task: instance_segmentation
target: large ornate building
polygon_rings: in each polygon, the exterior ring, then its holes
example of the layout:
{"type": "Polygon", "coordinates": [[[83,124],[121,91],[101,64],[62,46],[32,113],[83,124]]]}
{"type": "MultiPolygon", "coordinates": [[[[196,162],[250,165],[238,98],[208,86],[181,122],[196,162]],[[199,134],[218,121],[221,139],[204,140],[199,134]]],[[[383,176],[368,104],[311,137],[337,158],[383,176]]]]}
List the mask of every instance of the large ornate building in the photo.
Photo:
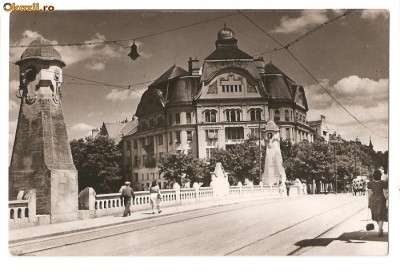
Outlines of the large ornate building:
{"type": "Polygon", "coordinates": [[[165,187],[164,181],[158,176],[157,160],[168,152],[190,150],[198,158],[208,158],[214,148],[228,149],[234,145],[242,142],[252,134],[257,136],[259,127],[271,119],[279,126],[281,137],[294,143],[305,140],[314,142],[315,132],[306,122],[308,107],[304,88],[297,84],[272,63],[265,64],[261,58],[257,59],[239,49],[237,40],[233,31],[226,26],[218,32],[215,50],[205,59],[201,70],[199,60],[190,58],[188,62],[188,71],[175,64],[149,86],[142,96],[135,115],[138,117],[138,127],[123,136],[124,163],[132,181],[140,183],[143,189],[147,189],[153,179],[159,179],[160,186],[165,187]]]}

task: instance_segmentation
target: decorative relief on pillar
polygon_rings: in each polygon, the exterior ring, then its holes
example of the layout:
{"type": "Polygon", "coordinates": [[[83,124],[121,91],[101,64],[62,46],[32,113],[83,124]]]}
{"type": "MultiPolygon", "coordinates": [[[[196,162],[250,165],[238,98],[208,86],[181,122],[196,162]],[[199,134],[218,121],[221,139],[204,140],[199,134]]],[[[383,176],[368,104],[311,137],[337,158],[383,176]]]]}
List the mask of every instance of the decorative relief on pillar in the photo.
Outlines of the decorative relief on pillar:
{"type": "Polygon", "coordinates": [[[217,94],[217,81],[214,82],[214,83],[210,85],[207,93],[210,94],[217,94]]]}

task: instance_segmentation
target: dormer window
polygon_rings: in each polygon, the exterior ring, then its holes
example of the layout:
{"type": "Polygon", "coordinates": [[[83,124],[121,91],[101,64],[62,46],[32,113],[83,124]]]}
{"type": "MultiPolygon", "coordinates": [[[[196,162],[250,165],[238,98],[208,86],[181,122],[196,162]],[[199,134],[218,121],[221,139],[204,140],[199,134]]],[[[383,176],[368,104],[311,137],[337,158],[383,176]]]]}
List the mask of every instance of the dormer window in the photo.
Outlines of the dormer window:
{"type": "Polygon", "coordinates": [[[274,115],[274,121],[280,121],[280,110],[275,110],[274,115]]]}

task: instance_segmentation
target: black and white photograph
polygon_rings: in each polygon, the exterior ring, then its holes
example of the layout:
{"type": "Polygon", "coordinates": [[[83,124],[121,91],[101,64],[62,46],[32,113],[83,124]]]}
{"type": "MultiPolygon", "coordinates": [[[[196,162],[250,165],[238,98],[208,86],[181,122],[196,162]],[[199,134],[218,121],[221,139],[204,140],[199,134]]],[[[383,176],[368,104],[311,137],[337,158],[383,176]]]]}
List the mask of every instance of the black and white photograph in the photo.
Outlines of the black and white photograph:
{"type": "Polygon", "coordinates": [[[308,259],[305,263],[325,257],[331,262],[349,257],[364,264],[377,256],[391,259],[398,251],[396,212],[399,208],[389,201],[389,194],[398,204],[399,186],[394,157],[397,126],[392,124],[398,96],[392,96],[394,78],[392,50],[394,19],[398,19],[398,5],[320,6],[273,6],[252,4],[247,7],[209,6],[189,8],[152,7],[141,8],[133,4],[81,7],[75,3],[66,9],[59,1],[31,3],[22,2],[4,3],[2,13],[2,53],[2,81],[5,119],[8,124],[8,135],[4,132],[3,191],[4,199],[8,199],[5,252],[11,263],[38,257],[108,257],[152,257],[146,263],[164,256],[170,261],[180,257],[191,258],[218,257],[221,262],[256,257],[264,263],[276,256],[284,257],[279,262],[308,259]]]}

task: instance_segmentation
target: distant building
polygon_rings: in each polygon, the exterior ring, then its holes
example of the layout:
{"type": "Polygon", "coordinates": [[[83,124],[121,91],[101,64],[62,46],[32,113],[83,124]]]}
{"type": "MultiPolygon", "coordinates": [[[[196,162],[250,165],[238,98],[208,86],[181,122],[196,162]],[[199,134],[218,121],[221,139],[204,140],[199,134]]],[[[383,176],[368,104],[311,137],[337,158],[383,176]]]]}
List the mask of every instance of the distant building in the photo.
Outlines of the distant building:
{"type": "Polygon", "coordinates": [[[315,139],[321,139],[325,141],[325,142],[329,142],[329,140],[330,134],[329,129],[326,124],[326,119],[324,115],[320,115],[320,120],[313,121],[309,121],[308,123],[311,128],[315,130],[316,135],[315,139]]]}
{"type": "Polygon", "coordinates": [[[137,118],[132,118],[131,122],[126,119],[125,120],[121,122],[111,123],[103,123],[100,129],[93,129],[92,132],[92,136],[93,138],[99,136],[97,135],[105,136],[109,137],[114,140],[116,145],[118,145],[121,141],[123,136],[128,134],[130,132],[137,127],[138,123],[138,122],[137,118]]]}
{"type": "Polygon", "coordinates": [[[303,141],[314,141],[315,130],[306,123],[308,106],[304,88],[297,84],[272,63],[265,64],[262,58],[255,59],[238,48],[234,32],[226,26],[217,33],[216,48],[204,61],[201,69],[198,60],[190,58],[188,62],[188,71],[176,65],[171,67],[148,87],[142,96],[135,115],[138,117],[138,129],[123,136],[124,163],[131,172],[131,180],[140,183],[143,189],[148,189],[153,179],[158,179],[163,189],[166,184],[159,176],[157,165],[158,159],[168,152],[190,150],[198,158],[209,158],[214,147],[228,149],[248,138],[251,134],[258,136],[260,127],[272,118],[280,129],[280,134],[283,139],[296,143],[303,141]]]}

